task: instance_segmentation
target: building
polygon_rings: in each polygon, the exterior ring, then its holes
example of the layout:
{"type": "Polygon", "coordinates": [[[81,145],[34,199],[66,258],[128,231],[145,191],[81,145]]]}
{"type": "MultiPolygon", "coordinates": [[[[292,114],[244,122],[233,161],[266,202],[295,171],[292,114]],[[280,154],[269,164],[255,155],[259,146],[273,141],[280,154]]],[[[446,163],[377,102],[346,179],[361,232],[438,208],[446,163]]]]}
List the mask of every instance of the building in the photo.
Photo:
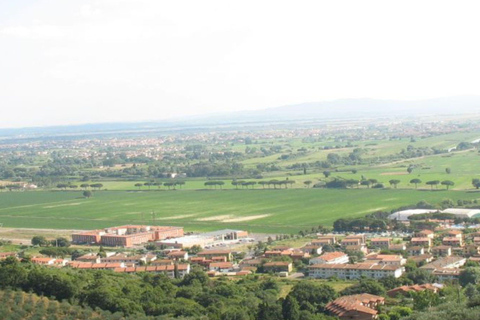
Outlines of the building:
{"type": "Polygon", "coordinates": [[[432,272],[433,275],[436,276],[439,282],[451,281],[458,280],[461,272],[461,270],[459,269],[440,268],[433,271],[432,272]]]}
{"type": "Polygon", "coordinates": [[[286,272],[290,273],[292,271],[293,267],[291,262],[281,261],[277,261],[275,262],[268,262],[263,265],[263,268],[264,272],[274,272],[272,273],[286,272]]]}
{"type": "Polygon", "coordinates": [[[414,246],[420,246],[429,248],[432,244],[432,239],[427,237],[413,237],[411,240],[411,245],[414,246]]]}
{"type": "Polygon", "coordinates": [[[173,251],[169,253],[168,252],[167,256],[169,259],[176,260],[188,260],[188,252],[184,251],[173,251]]]}
{"type": "Polygon", "coordinates": [[[425,248],[422,246],[412,246],[407,249],[408,254],[411,256],[417,256],[425,254],[425,248]]]}
{"type": "Polygon", "coordinates": [[[309,260],[309,264],[339,264],[348,263],[349,259],[348,255],[343,252],[328,252],[318,257],[313,258],[309,260]]]}
{"type": "Polygon", "coordinates": [[[299,249],[302,251],[302,252],[312,254],[318,255],[322,254],[322,246],[315,245],[311,244],[312,245],[307,245],[299,249]]]}
{"type": "Polygon", "coordinates": [[[405,244],[403,243],[399,244],[390,244],[388,248],[388,250],[397,251],[405,251],[407,248],[405,244]]]}
{"type": "Polygon", "coordinates": [[[463,238],[463,232],[459,230],[449,230],[448,232],[447,230],[446,236],[451,237],[463,238]]]}
{"type": "Polygon", "coordinates": [[[336,236],[334,235],[322,235],[317,237],[317,240],[313,240],[312,243],[313,245],[313,242],[321,241],[325,241],[322,243],[332,244],[332,245],[336,243],[336,236]]]}
{"type": "Polygon", "coordinates": [[[17,254],[14,252],[0,252],[0,260],[4,260],[9,257],[17,257],[17,254]]]}
{"type": "Polygon", "coordinates": [[[394,298],[400,295],[402,296],[406,296],[411,292],[418,292],[426,290],[429,290],[435,293],[436,293],[443,287],[442,285],[434,284],[424,284],[420,285],[415,285],[407,286],[407,285],[395,288],[391,290],[387,291],[387,295],[390,297],[394,298]]]}
{"type": "Polygon", "coordinates": [[[429,238],[434,239],[434,232],[431,230],[426,229],[421,231],[420,231],[416,233],[416,237],[425,238],[429,238]]]}
{"type": "Polygon", "coordinates": [[[226,257],[227,262],[228,261],[232,261],[233,257],[232,256],[232,252],[229,250],[204,250],[206,251],[202,251],[197,254],[198,257],[203,257],[206,259],[212,259],[213,257],[220,256],[226,257]]]}
{"type": "Polygon", "coordinates": [[[451,256],[452,254],[452,247],[450,246],[443,245],[441,246],[436,246],[432,248],[432,254],[434,254],[436,256],[451,256]]]}
{"type": "Polygon", "coordinates": [[[128,256],[122,253],[121,253],[114,255],[99,259],[101,263],[123,263],[127,265],[133,265],[146,264],[151,262],[157,259],[156,255],[150,254],[136,255],[128,256]]]}
{"type": "Polygon", "coordinates": [[[325,308],[331,315],[337,317],[342,320],[349,320],[353,319],[360,320],[367,320],[376,319],[378,312],[376,309],[379,305],[383,305],[385,298],[378,296],[364,293],[364,294],[353,295],[347,296],[343,296],[327,304],[325,308]]]}
{"type": "Polygon", "coordinates": [[[475,216],[480,214],[480,209],[470,209],[454,208],[450,208],[442,211],[441,212],[455,215],[456,217],[463,218],[471,218],[475,216]]]}
{"type": "Polygon", "coordinates": [[[405,264],[407,260],[400,255],[393,255],[377,254],[373,254],[366,257],[367,262],[374,262],[380,265],[388,265],[401,266],[405,264]]]}
{"type": "Polygon", "coordinates": [[[178,248],[176,249],[188,248],[194,246],[198,246],[203,248],[214,244],[215,242],[214,237],[209,237],[202,235],[189,235],[175,238],[167,239],[155,242],[157,246],[163,247],[178,248]]]}
{"type": "Polygon", "coordinates": [[[432,272],[436,270],[447,269],[454,269],[459,268],[465,264],[466,262],[466,258],[457,256],[448,256],[450,257],[446,257],[440,258],[421,267],[419,268],[424,269],[431,270],[432,272]]]}
{"type": "Polygon", "coordinates": [[[370,244],[372,247],[381,248],[388,248],[390,245],[392,240],[389,238],[373,238],[371,239],[370,240],[370,244]]]}
{"type": "Polygon", "coordinates": [[[351,245],[359,245],[366,244],[366,239],[365,235],[361,234],[357,235],[350,235],[341,240],[341,246],[343,247],[351,245]]]}
{"type": "Polygon", "coordinates": [[[72,234],[72,242],[76,244],[99,244],[107,246],[111,246],[130,247],[153,241],[166,239],[174,237],[183,236],[183,227],[157,226],[131,225],[125,225],[127,226],[114,227],[72,234]]]}
{"type": "Polygon", "coordinates": [[[154,266],[132,267],[120,267],[113,269],[114,272],[123,273],[137,273],[144,272],[151,273],[164,274],[170,278],[182,278],[190,272],[190,264],[179,264],[177,265],[160,265],[154,266]]]}
{"type": "Polygon", "coordinates": [[[463,240],[461,237],[454,237],[446,236],[448,237],[444,237],[442,241],[442,244],[446,246],[458,247],[462,247],[464,245],[463,240]]]}
{"type": "Polygon", "coordinates": [[[209,232],[202,234],[203,236],[207,237],[211,237],[216,241],[221,241],[236,240],[243,239],[248,237],[248,232],[246,231],[240,230],[226,229],[222,229],[224,230],[212,231],[214,232],[209,232]]]}
{"type": "Polygon", "coordinates": [[[417,264],[425,263],[429,263],[429,262],[433,261],[433,255],[429,254],[421,254],[423,255],[413,256],[409,257],[409,260],[411,260],[417,264]]]}
{"type": "Polygon", "coordinates": [[[417,215],[422,214],[437,212],[437,210],[431,209],[408,209],[410,210],[406,210],[395,212],[388,216],[388,219],[402,221],[409,221],[409,217],[413,215],[417,215]]]}
{"type": "Polygon", "coordinates": [[[234,268],[233,263],[229,262],[213,262],[209,264],[209,270],[212,271],[223,272],[221,273],[230,272],[234,270],[234,268]]]}
{"type": "Polygon", "coordinates": [[[388,276],[392,276],[396,278],[400,277],[403,273],[403,267],[399,266],[389,265],[358,263],[356,264],[318,264],[309,266],[309,276],[313,278],[320,278],[324,279],[334,277],[342,279],[357,279],[364,277],[376,279],[380,279],[388,276]]]}

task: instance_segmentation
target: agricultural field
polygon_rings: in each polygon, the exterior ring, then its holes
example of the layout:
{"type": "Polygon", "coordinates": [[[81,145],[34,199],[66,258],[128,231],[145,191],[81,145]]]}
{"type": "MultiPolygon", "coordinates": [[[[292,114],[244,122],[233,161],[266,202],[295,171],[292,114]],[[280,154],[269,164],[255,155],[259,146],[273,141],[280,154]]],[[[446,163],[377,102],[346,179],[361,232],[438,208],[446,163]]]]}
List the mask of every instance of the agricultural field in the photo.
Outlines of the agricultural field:
{"type": "Polygon", "coordinates": [[[337,218],[360,217],[372,212],[382,210],[390,210],[406,205],[415,204],[422,200],[435,204],[445,199],[466,200],[480,199],[480,193],[475,192],[446,190],[432,191],[389,189],[315,189],[252,190],[213,190],[129,191],[96,191],[92,198],[83,198],[80,191],[56,191],[6,192],[0,193],[0,223],[7,227],[69,229],[90,229],[125,224],[147,224],[184,226],[187,231],[204,231],[225,228],[237,228],[259,233],[293,233],[320,225],[331,225],[337,218]]]}

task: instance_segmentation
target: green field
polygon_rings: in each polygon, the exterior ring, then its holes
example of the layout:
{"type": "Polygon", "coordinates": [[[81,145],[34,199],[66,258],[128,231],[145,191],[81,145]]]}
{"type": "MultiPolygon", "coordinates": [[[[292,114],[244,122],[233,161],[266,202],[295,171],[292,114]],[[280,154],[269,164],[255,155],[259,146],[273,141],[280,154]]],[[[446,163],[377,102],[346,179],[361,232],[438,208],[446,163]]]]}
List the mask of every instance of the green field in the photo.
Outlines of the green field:
{"type": "Polygon", "coordinates": [[[93,198],[85,199],[81,196],[81,192],[42,191],[36,192],[0,192],[0,222],[5,227],[81,229],[90,229],[132,223],[184,226],[187,231],[203,231],[224,228],[236,228],[245,229],[251,232],[280,233],[290,233],[322,224],[331,225],[337,218],[363,216],[368,213],[379,210],[388,210],[425,200],[431,203],[438,203],[444,199],[480,199],[480,193],[463,191],[442,191],[355,189],[335,190],[327,189],[258,190],[208,190],[146,191],[141,192],[109,191],[96,192],[93,198]],[[155,211],[155,222],[152,222],[152,211],[155,211]]]}

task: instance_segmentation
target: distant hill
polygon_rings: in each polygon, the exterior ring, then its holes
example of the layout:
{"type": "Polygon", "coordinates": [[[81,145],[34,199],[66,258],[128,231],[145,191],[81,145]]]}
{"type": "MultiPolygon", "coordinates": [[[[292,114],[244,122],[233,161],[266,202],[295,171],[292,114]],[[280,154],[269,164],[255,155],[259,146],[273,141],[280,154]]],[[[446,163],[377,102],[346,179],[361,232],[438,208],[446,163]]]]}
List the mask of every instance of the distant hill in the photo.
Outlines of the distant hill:
{"type": "Polygon", "coordinates": [[[304,103],[267,109],[255,112],[257,115],[267,115],[282,118],[318,118],[327,119],[331,118],[356,117],[384,117],[407,116],[460,114],[471,113],[480,113],[480,96],[458,96],[456,97],[451,97],[423,100],[413,100],[407,101],[396,100],[360,99],[344,99],[329,101],[304,103]]]}
{"type": "Polygon", "coordinates": [[[480,114],[480,96],[457,96],[433,99],[403,101],[399,100],[359,99],[344,99],[328,101],[303,103],[259,110],[235,112],[194,116],[158,121],[153,120],[148,122],[101,123],[61,126],[24,128],[0,129],[0,139],[7,137],[25,138],[57,136],[103,134],[131,134],[144,132],[153,132],[160,133],[176,131],[182,131],[203,130],[214,127],[218,129],[248,124],[269,123],[309,119],[327,120],[331,119],[376,118],[387,118],[437,115],[480,114]]]}

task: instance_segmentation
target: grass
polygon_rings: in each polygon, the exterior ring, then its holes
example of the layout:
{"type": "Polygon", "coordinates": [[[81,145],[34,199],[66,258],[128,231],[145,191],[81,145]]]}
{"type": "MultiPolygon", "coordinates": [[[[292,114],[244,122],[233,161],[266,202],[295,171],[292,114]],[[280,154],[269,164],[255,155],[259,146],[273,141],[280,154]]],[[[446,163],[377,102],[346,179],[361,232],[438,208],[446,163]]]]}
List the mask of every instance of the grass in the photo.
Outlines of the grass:
{"type": "Polygon", "coordinates": [[[6,227],[73,229],[91,229],[131,223],[184,226],[187,231],[205,231],[223,228],[235,228],[264,233],[293,233],[319,225],[331,225],[336,219],[363,216],[368,213],[380,210],[390,210],[402,206],[416,203],[422,199],[432,203],[438,203],[447,198],[454,200],[480,198],[480,193],[461,191],[435,191],[404,190],[350,189],[345,190],[313,189],[259,190],[225,190],[199,191],[187,190],[147,192],[106,191],[96,192],[93,198],[87,199],[81,198],[81,191],[71,192],[0,192],[0,222],[6,227]],[[151,211],[155,211],[155,222],[152,221],[151,211]]]}

